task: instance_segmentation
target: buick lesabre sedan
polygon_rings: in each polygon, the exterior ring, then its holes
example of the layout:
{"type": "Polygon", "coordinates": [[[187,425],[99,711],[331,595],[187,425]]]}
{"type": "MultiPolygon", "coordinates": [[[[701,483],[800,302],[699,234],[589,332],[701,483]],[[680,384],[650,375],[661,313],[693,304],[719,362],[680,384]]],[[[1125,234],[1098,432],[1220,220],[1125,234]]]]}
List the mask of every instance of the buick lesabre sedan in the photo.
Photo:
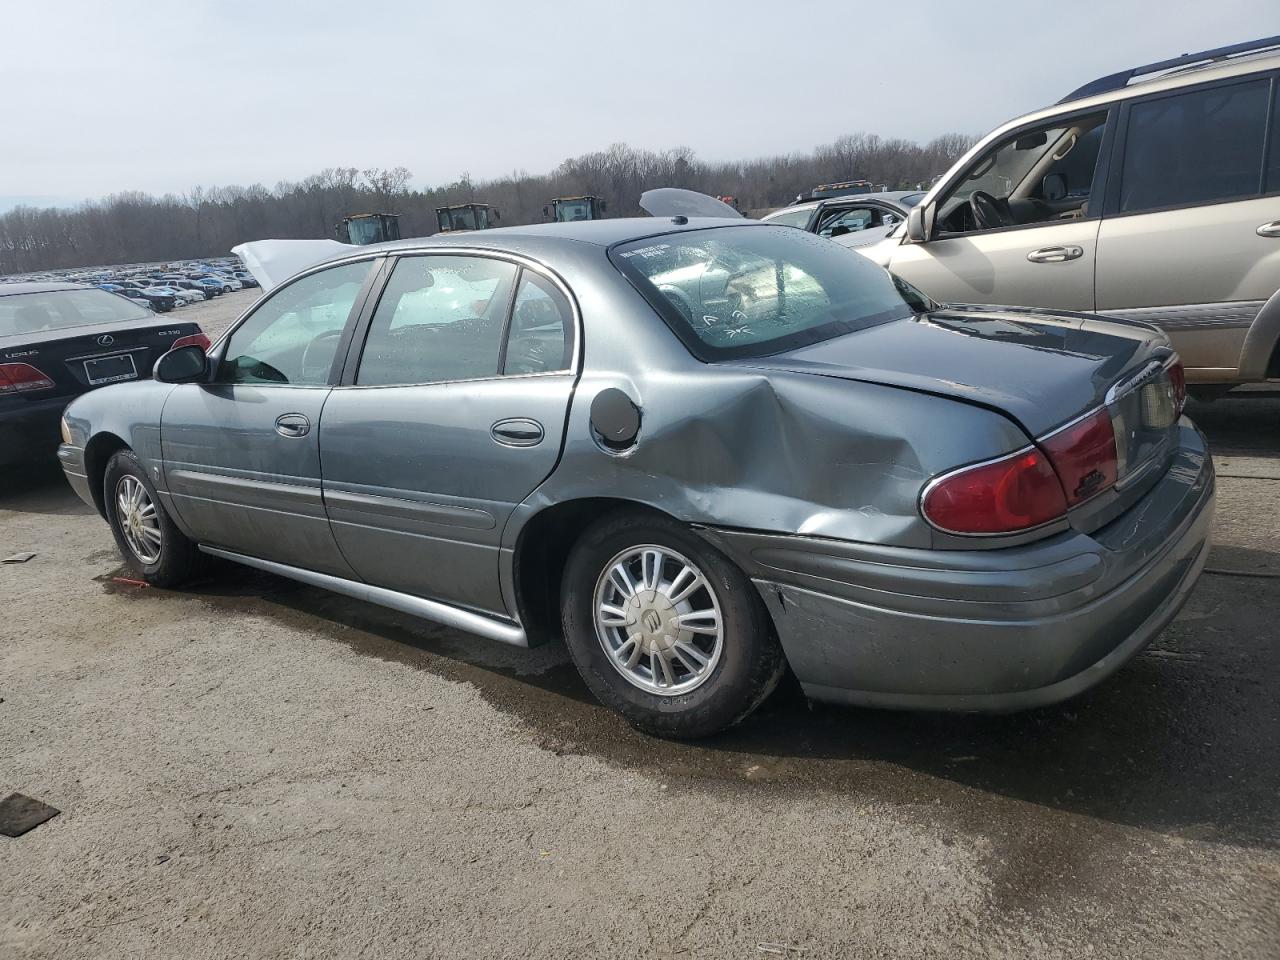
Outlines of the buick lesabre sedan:
{"type": "Polygon", "coordinates": [[[1203,437],[1182,414],[1183,370],[1165,335],[1150,326],[1072,314],[938,306],[855,252],[803,231],[745,221],[672,217],[522,227],[345,250],[275,286],[210,349],[176,348],[157,362],[154,380],[114,386],[80,398],[65,412],[61,458],[72,486],[108,520],[124,558],[151,584],[176,587],[212,554],[516,645],[562,636],[589,689],[643,730],[677,738],[712,734],[748,716],[790,667],[811,698],[854,704],[967,711],[1022,709],[1067,698],[1106,677],[1147,644],[1179,610],[1206,560],[1215,481],[1203,437]]]}

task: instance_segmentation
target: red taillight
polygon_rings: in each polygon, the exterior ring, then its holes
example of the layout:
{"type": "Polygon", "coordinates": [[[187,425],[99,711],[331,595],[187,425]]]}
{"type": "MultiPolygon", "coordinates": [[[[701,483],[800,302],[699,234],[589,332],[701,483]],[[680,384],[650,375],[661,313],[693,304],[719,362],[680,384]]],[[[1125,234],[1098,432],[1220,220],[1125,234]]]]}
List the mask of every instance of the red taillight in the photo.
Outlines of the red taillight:
{"type": "Polygon", "coordinates": [[[1168,367],[1169,377],[1174,390],[1175,400],[1175,406],[1178,416],[1182,413],[1185,406],[1187,394],[1185,371],[1181,360],[1175,357],[1168,367]]]}
{"type": "Polygon", "coordinates": [[[182,337],[173,342],[170,348],[172,350],[188,346],[197,346],[207,352],[211,346],[211,340],[203,332],[182,337]]]}
{"type": "Polygon", "coordinates": [[[991,462],[960,470],[936,480],[926,489],[921,506],[925,518],[936,527],[947,532],[963,534],[992,534],[1011,533],[1039,526],[1065,515],[1067,508],[1059,478],[1041,450],[1031,449],[991,462]]]}
{"type": "Polygon", "coordinates": [[[54,381],[37,368],[25,363],[0,363],[0,395],[49,389],[55,386],[54,381]]]}
{"type": "Polygon", "coordinates": [[[1046,452],[1061,481],[1069,507],[1078,504],[1113,485],[1118,477],[1118,459],[1115,435],[1109,410],[1104,407],[1082,420],[1040,441],[1039,445],[1046,452]]]}

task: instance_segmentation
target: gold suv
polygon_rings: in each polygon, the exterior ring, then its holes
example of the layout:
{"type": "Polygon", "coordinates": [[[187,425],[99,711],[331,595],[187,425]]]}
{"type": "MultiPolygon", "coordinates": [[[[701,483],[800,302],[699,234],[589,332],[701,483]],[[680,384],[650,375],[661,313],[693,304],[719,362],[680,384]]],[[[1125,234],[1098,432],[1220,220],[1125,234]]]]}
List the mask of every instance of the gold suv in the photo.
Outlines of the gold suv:
{"type": "Polygon", "coordinates": [[[903,224],[881,243],[859,250],[941,302],[990,303],[1094,312],[1153,323],[1165,330],[1182,356],[1193,394],[1209,398],[1240,384],[1280,377],[1280,36],[1132,68],[1088,83],[1055,105],[1007,123],[985,137],[947,172],[903,224]]]}

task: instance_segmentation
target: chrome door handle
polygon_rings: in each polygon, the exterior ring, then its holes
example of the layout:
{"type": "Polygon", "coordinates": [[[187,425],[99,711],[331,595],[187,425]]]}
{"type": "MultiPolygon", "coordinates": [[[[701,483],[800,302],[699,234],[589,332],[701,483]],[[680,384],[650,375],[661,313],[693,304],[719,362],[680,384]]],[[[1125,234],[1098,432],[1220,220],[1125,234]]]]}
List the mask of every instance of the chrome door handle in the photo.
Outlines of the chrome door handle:
{"type": "Polygon", "coordinates": [[[1083,248],[1076,245],[1042,247],[1027,254],[1027,260],[1034,263],[1058,263],[1080,258],[1083,254],[1083,248]]]}
{"type": "Polygon", "coordinates": [[[1280,238],[1280,220],[1276,220],[1259,226],[1256,230],[1256,234],[1260,237],[1267,238],[1280,238]]]}
{"type": "Polygon", "coordinates": [[[530,447],[539,444],[544,437],[544,431],[542,425],[537,421],[526,418],[512,418],[499,421],[491,426],[491,434],[494,440],[501,444],[514,447],[530,447]]]}
{"type": "Polygon", "coordinates": [[[311,426],[308,418],[300,414],[284,414],[277,418],[275,425],[276,432],[283,437],[290,438],[298,438],[308,436],[311,426]]]}

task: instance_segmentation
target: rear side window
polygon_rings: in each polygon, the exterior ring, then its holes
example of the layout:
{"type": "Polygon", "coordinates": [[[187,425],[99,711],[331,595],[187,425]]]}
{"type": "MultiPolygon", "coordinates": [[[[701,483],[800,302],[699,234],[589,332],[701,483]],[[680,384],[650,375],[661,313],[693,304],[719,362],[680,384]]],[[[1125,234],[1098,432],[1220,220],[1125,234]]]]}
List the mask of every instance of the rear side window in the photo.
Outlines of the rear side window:
{"type": "Polygon", "coordinates": [[[502,372],[511,375],[542,373],[569,369],[571,363],[573,342],[573,325],[571,309],[565,295],[549,281],[538,274],[525,270],[521,274],[512,312],[502,372]]]}
{"type": "Polygon", "coordinates": [[[1261,188],[1270,80],[1262,79],[1163,97],[1135,104],[1130,108],[1121,183],[1120,211],[1128,212],[1239,199],[1257,195],[1261,188]]]}

